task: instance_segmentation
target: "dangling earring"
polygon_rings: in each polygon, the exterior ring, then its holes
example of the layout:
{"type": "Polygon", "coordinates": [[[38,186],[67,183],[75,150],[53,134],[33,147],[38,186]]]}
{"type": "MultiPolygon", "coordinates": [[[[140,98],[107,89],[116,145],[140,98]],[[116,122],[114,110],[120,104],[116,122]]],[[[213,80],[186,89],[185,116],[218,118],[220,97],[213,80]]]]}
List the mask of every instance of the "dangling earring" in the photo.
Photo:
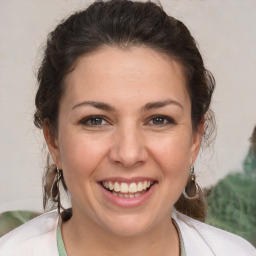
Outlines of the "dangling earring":
{"type": "Polygon", "coordinates": [[[62,178],[62,170],[59,169],[57,165],[57,183],[58,197],[58,213],[60,214],[61,203],[60,202],[60,181],[62,178]]]}
{"type": "Polygon", "coordinates": [[[188,199],[195,199],[199,197],[199,189],[197,184],[195,180],[194,166],[192,164],[190,167],[190,180],[185,188],[184,187],[183,193],[184,197],[188,199]]]}
{"type": "Polygon", "coordinates": [[[56,172],[57,178],[56,182],[57,190],[57,205],[59,215],[60,213],[60,208],[62,208],[60,200],[60,191],[59,186],[60,180],[61,180],[63,175],[62,170],[60,170],[56,165],[56,169],[57,173],[56,172]]]}
{"type": "Polygon", "coordinates": [[[57,167],[56,166],[57,174],[57,187],[59,190],[59,183],[62,177],[62,170],[61,170],[57,167]]]}
{"type": "MultiPolygon", "coordinates": [[[[64,172],[60,169],[55,165],[53,166],[54,178],[50,192],[51,196],[51,201],[56,204],[53,205],[54,207],[57,203],[57,207],[58,213],[62,219],[63,221],[68,220],[71,218],[72,214],[72,208],[66,209],[65,209],[61,203],[60,196],[60,182],[61,182],[63,190],[67,192],[68,191],[64,178],[63,173],[64,172]]],[[[46,204],[45,201],[44,204],[46,204]]]]}

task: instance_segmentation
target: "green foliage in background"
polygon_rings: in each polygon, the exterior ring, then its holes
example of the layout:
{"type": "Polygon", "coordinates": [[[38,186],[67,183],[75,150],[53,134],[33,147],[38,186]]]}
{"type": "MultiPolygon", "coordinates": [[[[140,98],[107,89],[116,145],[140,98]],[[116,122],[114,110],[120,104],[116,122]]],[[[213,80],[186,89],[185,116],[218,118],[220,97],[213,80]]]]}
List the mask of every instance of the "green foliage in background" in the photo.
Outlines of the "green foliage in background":
{"type": "Polygon", "coordinates": [[[243,172],[231,174],[221,180],[213,187],[208,192],[209,196],[207,197],[208,207],[208,215],[206,221],[209,224],[225,230],[229,231],[242,237],[249,241],[256,246],[256,156],[252,147],[251,147],[245,160],[243,166],[243,172]]]}
{"type": "Polygon", "coordinates": [[[9,211],[0,215],[0,237],[7,233],[13,229],[23,224],[33,218],[39,215],[38,213],[26,211],[9,211]]]}

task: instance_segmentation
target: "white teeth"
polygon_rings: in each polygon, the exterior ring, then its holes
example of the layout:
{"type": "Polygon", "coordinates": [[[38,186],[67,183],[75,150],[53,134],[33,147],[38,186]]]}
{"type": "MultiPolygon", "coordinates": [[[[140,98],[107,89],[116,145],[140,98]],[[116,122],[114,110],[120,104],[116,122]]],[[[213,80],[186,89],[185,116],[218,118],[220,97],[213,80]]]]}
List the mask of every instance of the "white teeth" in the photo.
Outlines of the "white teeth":
{"type": "Polygon", "coordinates": [[[123,193],[128,193],[128,184],[126,183],[121,183],[121,186],[120,191],[123,193]]]}
{"type": "Polygon", "coordinates": [[[144,181],[142,185],[144,191],[145,189],[146,191],[147,185],[147,181],[144,181]]]}
{"type": "Polygon", "coordinates": [[[112,194],[117,197],[124,198],[136,198],[142,195],[143,193],[128,194],[117,193],[113,191],[112,194]]]}
{"type": "Polygon", "coordinates": [[[107,181],[103,181],[102,184],[104,187],[116,193],[120,192],[121,193],[125,194],[127,193],[134,194],[138,192],[142,192],[151,186],[154,183],[151,181],[145,181],[136,183],[134,182],[130,183],[130,184],[122,182],[123,183],[107,181]]]}
{"type": "Polygon", "coordinates": [[[137,186],[137,191],[141,192],[143,189],[142,182],[139,182],[137,186]]]}
{"type": "MultiPolygon", "coordinates": [[[[111,191],[112,190],[114,189],[113,183],[112,185],[112,182],[109,182],[108,187],[111,191]]],[[[103,183],[103,185],[104,185],[104,184],[103,183]]]]}
{"type": "Polygon", "coordinates": [[[118,182],[115,182],[114,185],[114,190],[115,192],[119,192],[120,190],[120,186],[118,182]]]}
{"type": "Polygon", "coordinates": [[[103,186],[106,188],[109,188],[109,183],[107,182],[103,182],[103,186]]]}
{"type": "Polygon", "coordinates": [[[137,187],[136,183],[131,183],[129,186],[129,193],[133,193],[137,192],[137,187]]]}

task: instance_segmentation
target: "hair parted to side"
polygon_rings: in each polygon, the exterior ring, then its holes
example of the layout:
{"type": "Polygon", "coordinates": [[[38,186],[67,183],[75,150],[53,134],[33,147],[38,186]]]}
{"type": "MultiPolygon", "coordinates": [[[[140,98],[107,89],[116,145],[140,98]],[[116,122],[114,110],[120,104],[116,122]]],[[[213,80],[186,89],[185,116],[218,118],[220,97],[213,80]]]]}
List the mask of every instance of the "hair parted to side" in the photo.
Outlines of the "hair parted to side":
{"type": "MultiPolygon", "coordinates": [[[[58,122],[59,102],[65,90],[63,82],[67,74],[75,68],[75,63],[79,57],[93,52],[105,46],[113,46],[128,49],[135,46],[143,46],[165,54],[173,58],[181,64],[187,83],[187,88],[190,98],[192,107],[191,114],[192,125],[194,130],[203,122],[205,127],[204,136],[204,141],[209,144],[215,125],[213,112],[209,109],[215,85],[214,79],[212,75],[204,66],[203,60],[194,39],[185,25],[180,21],[166,14],[162,8],[154,3],[150,2],[134,2],[126,0],[113,0],[109,1],[98,1],[92,4],[86,9],[75,13],[58,25],[55,30],[49,34],[44,54],[43,60],[38,72],[38,79],[39,87],[35,98],[36,110],[34,117],[34,122],[37,127],[42,129],[44,122],[48,125],[50,133],[53,138],[58,134],[58,122]]],[[[182,195],[175,205],[176,209],[185,214],[198,219],[203,220],[206,213],[204,200],[202,192],[199,199],[189,200],[182,195]]],[[[56,204],[52,190],[56,172],[56,167],[52,167],[48,160],[44,177],[44,208],[49,203],[56,204]]],[[[64,189],[67,190],[64,179],[63,178],[64,189]]],[[[64,209],[64,215],[67,213],[64,209]]]]}

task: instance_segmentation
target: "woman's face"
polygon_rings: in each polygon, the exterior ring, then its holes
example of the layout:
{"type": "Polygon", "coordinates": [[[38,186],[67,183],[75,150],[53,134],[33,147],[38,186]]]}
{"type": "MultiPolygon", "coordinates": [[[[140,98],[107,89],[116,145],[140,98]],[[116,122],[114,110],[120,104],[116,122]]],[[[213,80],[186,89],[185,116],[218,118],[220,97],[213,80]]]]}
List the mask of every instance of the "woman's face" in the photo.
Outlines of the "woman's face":
{"type": "Polygon", "coordinates": [[[58,167],[63,170],[65,180],[72,198],[73,217],[98,226],[116,234],[131,235],[143,233],[170,221],[171,211],[173,206],[181,194],[188,180],[190,164],[194,162],[198,152],[201,136],[192,130],[191,115],[191,105],[180,64],[165,55],[144,47],[136,47],[124,50],[119,48],[106,47],[94,53],[80,58],[74,69],[65,80],[65,92],[60,102],[58,135],[54,143],[47,139],[47,131],[45,132],[49,147],[54,160],[58,167]]]}

